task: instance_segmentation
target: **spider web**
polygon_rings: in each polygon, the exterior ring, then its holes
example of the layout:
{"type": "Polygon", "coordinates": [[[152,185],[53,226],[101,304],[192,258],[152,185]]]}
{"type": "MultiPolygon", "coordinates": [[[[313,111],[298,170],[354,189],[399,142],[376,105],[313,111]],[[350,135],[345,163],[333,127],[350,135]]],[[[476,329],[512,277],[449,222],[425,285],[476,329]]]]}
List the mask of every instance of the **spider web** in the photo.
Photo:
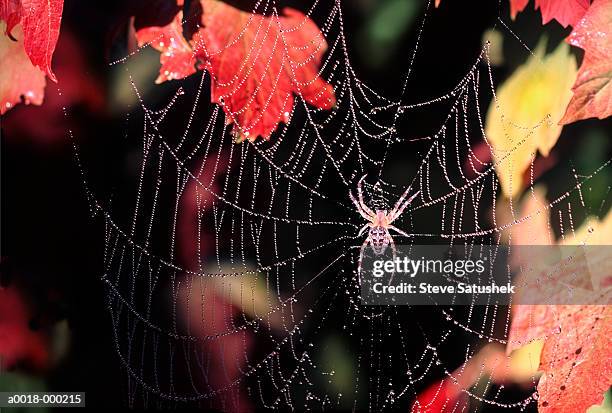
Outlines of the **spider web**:
{"type": "MultiPolygon", "coordinates": [[[[325,4],[317,0],[305,14],[327,16],[319,25],[330,46],[319,73],[334,86],[338,105],[330,112],[311,108],[299,96],[287,120],[268,141],[235,143],[222,108],[208,101],[210,78],[206,71],[163,86],[170,94],[150,102],[142,97],[136,81],[129,83],[140,104],[127,115],[125,133],[108,138],[112,150],[102,166],[114,180],[127,181],[130,191],[118,191],[88,178],[87,169],[96,166],[76,149],[92,212],[104,221],[104,256],[102,278],[117,356],[127,376],[127,405],[173,407],[190,404],[230,411],[247,411],[255,408],[328,409],[407,409],[419,392],[475,356],[484,343],[506,344],[510,321],[508,307],[361,307],[356,261],[364,238],[357,233],[364,223],[348,196],[363,175],[366,203],[374,209],[389,209],[406,189],[421,193],[394,223],[411,237],[393,236],[396,244],[500,244],[511,228],[532,218],[519,216],[516,205],[498,203],[499,186],[492,162],[474,149],[479,142],[487,145],[482,114],[483,103],[496,97],[487,43],[458,84],[442,96],[408,104],[408,82],[426,33],[429,5],[421,21],[399,96],[385,97],[360,80],[350,61],[341,1],[325,4]],[[405,125],[423,110],[442,114],[439,126],[427,136],[411,137],[405,125]],[[131,176],[116,176],[110,166],[126,162],[126,152],[131,165],[138,165],[131,176]],[[405,164],[400,173],[389,171],[408,153],[417,154],[417,164],[405,164]],[[508,222],[495,222],[496,210],[507,209],[513,218],[508,222]]],[[[582,199],[582,188],[607,164],[585,176],[573,172],[573,183],[541,210],[558,219],[557,232],[569,232],[590,212],[582,199]]],[[[485,408],[525,409],[536,404],[535,376],[531,392],[508,391],[482,374],[478,385],[467,391],[471,400],[485,408]]],[[[261,0],[252,10],[278,16],[275,2],[261,0]]],[[[524,143],[539,125],[525,131],[524,143]]],[[[532,162],[530,188],[533,193],[534,177],[532,162]]],[[[114,64],[125,65],[133,55],[114,64]]],[[[279,41],[277,47],[295,47],[279,41]]],[[[262,46],[253,44],[253,54],[262,46]]]]}

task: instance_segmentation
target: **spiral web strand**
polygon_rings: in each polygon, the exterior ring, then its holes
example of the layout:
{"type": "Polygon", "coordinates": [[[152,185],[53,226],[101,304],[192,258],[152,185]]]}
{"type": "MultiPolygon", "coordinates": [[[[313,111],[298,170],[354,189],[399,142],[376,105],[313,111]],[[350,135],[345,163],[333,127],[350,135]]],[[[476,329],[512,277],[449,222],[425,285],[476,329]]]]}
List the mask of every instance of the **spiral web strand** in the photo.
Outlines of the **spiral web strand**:
{"type": "MultiPolygon", "coordinates": [[[[481,159],[473,147],[485,139],[481,102],[496,98],[487,44],[463,78],[444,96],[406,105],[407,84],[429,16],[424,15],[399,97],[386,98],[360,81],[350,62],[340,0],[329,4],[316,1],[307,15],[327,9],[321,29],[330,46],[319,73],[334,86],[338,105],[330,112],[313,109],[300,98],[270,141],[234,143],[222,108],[207,101],[209,76],[205,71],[170,84],[174,91],[165,103],[145,101],[135,81],[130,84],[140,106],[129,114],[126,137],[110,139],[118,149],[138,139],[137,165],[131,193],[102,196],[86,181],[93,212],[105,221],[103,280],[116,351],[126,375],[129,406],[175,407],[185,403],[231,411],[249,410],[256,407],[304,410],[351,408],[378,411],[408,405],[425,386],[442,377],[453,377],[455,368],[474,357],[484,342],[506,344],[510,320],[508,309],[493,305],[482,307],[391,307],[371,309],[360,305],[356,265],[363,238],[357,234],[364,223],[348,197],[363,174],[366,202],[374,209],[389,209],[407,188],[421,193],[394,223],[411,237],[393,236],[396,244],[500,244],[505,233],[533,217],[520,215],[513,204],[498,204],[498,182],[491,160],[481,159]],[[445,114],[441,123],[429,136],[417,138],[402,133],[402,119],[413,111],[426,109],[445,114]],[[330,346],[329,330],[340,336],[343,349],[352,367],[347,385],[337,385],[341,371],[324,357],[330,346]],[[420,153],[416,167],[404,172],[402,183],[384,180],[391,157],[406,150],[420,153]],[[512,219],[508,222],[491,222],[490,210],[509,209],[512,219]],[[176,118],[182,119],[183,131],[169,127],[176,118]],[[461,358],[455,357],[457,342],[464,346],[461,358]]],[[[541,208],[557,221],[560,233],[575,231],[574,222],[595,211],[587,211],[580,193],[604,166],[588,175],[576,176],[566,193],[541,208]]],[[[535,403],[535,397],[516,397],[491,381],[483,371],[479,384],[466,392],[472,400],[486,406],[523,409],[535,403]]],[[[279,16],[275,3],[262,0],[252,10],[279,16]]],[[[280,39],[274,47],[297,47],[280,39]]],[[[84,177],[89,164],[82,162],[84,177]]],[[[115,64],[124,65],[133,55],[115,64]]],[[[254,54],[261,46],[252,44],[254,54]]]]}

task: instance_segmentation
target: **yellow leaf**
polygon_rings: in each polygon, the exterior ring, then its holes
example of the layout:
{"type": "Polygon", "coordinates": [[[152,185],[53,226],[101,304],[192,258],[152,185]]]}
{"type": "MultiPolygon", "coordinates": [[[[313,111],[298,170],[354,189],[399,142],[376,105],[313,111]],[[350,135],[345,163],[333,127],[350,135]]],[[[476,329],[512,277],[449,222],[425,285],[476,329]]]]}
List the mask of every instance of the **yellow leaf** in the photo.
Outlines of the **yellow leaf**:
{"type": "Polygon", "coordinates": [[[203,268],[203,276],[185,276],[180,283],[180,287],[176,293],[183,321],[188,325],[188,331],[192,334],[203,336],[214,334],[223,334],[237,327],[232,327],[233,319],[239,319],[236,325],[242,325],[248,318],[256,320],[274,329],[291,328],[292,324],[291,314],[286,312],[298,310],[296,306],[287,307],[283,305],[273,286],[267,285],[266,276],[248,267],[237,269],[230,264],[220,266],[212,266],[203,268]]]}
{"type": "Polygon", "coordinates": [[[545,42],[541,41],[531,57],[511,75],[499,88],[486,116],[486,136],[493,149],[495,168],[500,181],[503,194],[507,197],[514,197],[519,194],[522,188],[522,177],[538,151],[546,157],[559,138],[562,128],[558,123],[562,117],[572,94],[571,87],[576,77],[577,66],[567,44],[561,43],[552,54],[545,55],[545,42]]]}
{"type": "Polygon", "coordinates": [[[540,363],[541,352],[544,345],[544,340],[540,339],[532,341],[532,342],[512,351],[509,357],[508,377],[512,378],[512,381],[520,383],[529,381],[535,376],[537,376],[540,363]]]}

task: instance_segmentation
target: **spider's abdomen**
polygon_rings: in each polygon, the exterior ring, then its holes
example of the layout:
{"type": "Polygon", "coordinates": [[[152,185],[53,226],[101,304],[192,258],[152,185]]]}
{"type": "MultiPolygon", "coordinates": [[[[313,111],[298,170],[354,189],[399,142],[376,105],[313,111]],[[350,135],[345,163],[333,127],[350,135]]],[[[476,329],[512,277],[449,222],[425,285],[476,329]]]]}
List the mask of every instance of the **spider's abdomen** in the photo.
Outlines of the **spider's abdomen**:
{"type": "Polygon", "coordinates": [[[389,239],[390,235],[386,229],[380,226],[374,226],[369,231],[369,236],[372,249],[376,255],[382,255],[385,251],[389,243],[389,239]]]}

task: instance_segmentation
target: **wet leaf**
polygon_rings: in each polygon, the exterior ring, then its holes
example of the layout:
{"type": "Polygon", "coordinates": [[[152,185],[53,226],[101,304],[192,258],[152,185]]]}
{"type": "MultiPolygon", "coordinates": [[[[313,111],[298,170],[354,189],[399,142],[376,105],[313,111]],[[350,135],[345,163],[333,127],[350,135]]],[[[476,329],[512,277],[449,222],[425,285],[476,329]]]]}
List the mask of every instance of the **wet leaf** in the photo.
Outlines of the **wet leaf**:
{"type": "Polygon", "coordinates": [[[0,0],[0,20],[7,21],[6,34],[13,37],[13,29],[17,24],[21,23],[23,34],[23,47],[32,64],[44,72],[53,82],[57,81],[51,67],[52,58],[59,35],[63,6],[63,0],[0,0]]]}
{"type": "Polygon", "coordinates": [[[608,306],[584,305],[586,306],[556,306],[556,311],[548,322],[552,326],[558,327],[559,333],[549,337],[546,341],[542,352],[540,368],[545,373],[538,384],[539,400],[538,404],[541,412],[576,412],[583,411],[595,404],[601,404],[604,393],[612,384],[612,307],[608,306]]]}
{"type": "Polygon", "coordinates": [[[327,48],[327,43],[315,23],[301,12],[286,7],[280,16],[267,16],[243,11],[217,0],[201,0],[202,10],[201,25],[189,42],[183,37],[181,22],[182,16],[180,12],[168,26],[141,29],[136,32],[139,45],[149,43],[161,52],[161,66],[158,82],[186,77],[199,69],[207,71],[212,77],[211,100],[223,106],[227,123],[234,123],[238,141],[246,139],[253,141],[258,137],[268,139],[280,122],[288,122],[294,105],[294,94],[299,95],[308,103],[317,108],[330,109],[336,104],[333,87],[320,77],[319,72],[322,57],[327,48]]]}
{"type": "Polygon", "coordinates": [[[169,24],[163,27],[148,27],[137,31],[136,34],[139,46],[149,44],[157,50],[161,52],[160,59],[161,67],[155,83],[161,83],[168,80],[181,79],[190,75],[196,72],[196,58],[191,46],[187,40],[183,37],[182,28],[183,13],[179,12],[169,24]]]}
{"type": "MultiPolygon", "coordinates": [[[[510,352],[538,342],[544,342],[540,356],[539,370],[544,373],[538,384],[538,404],[540,412],[573,412],[584,411],[592,405],[601,404],[604,393],[612,383],[612,307],[605,305],[588,305],[519,305],[513,307],[513,316],[508,341],[507,351],[510,352]]],[[[612,240],[610,225],[612,221],[612,212],[602,221],[589,219],[572,235],[557,243],[563,245],[609,245],[612,240]]],[[[584,274],[593,284],[584,288],[602,286],[610,277],[610,269],[601,259],[596,250],[587,250],[584,256],[587,264],[584,268],[584,274]]],[[[548,216],[544,215],[541,219],[530,221],[534,232],[545,234],[537,243],[552,238],[548,216]]],[[[546,206],[545,200],[528,194],[527,206],[522,208],[533,215],[537,205],[546,206]]],[[[539,211],[544,212],[544,208],[540,206],[539,211]]],[[[557,277],[565,276],[561,272],[557,277]]]]}
{"type": "Polygon", "coordinates": [[[560,123],[567,124],[578,120],[596,117],[602,119],[612,115],[612,59],[609,54],[612,49],[612,37],[610,33],[612,26],[612,0],[597,0],[592,5],[584,17],[576,26],[568,38],[570,44],[581,48],[585,51],[585,55],[572,90],[574,94],[560,123]]]}
{"type": "Polygon", "coordinates": [[[63,5],[63,0],[0,0],[0,59],[2,66],[0,73],[0,115],[4,113],[15,105],[21,103],[40,105],[43,101],[45,82],[45,73],[53,82],[57,80],[51,68],[51,62],[59,34],[63,5]]]}

